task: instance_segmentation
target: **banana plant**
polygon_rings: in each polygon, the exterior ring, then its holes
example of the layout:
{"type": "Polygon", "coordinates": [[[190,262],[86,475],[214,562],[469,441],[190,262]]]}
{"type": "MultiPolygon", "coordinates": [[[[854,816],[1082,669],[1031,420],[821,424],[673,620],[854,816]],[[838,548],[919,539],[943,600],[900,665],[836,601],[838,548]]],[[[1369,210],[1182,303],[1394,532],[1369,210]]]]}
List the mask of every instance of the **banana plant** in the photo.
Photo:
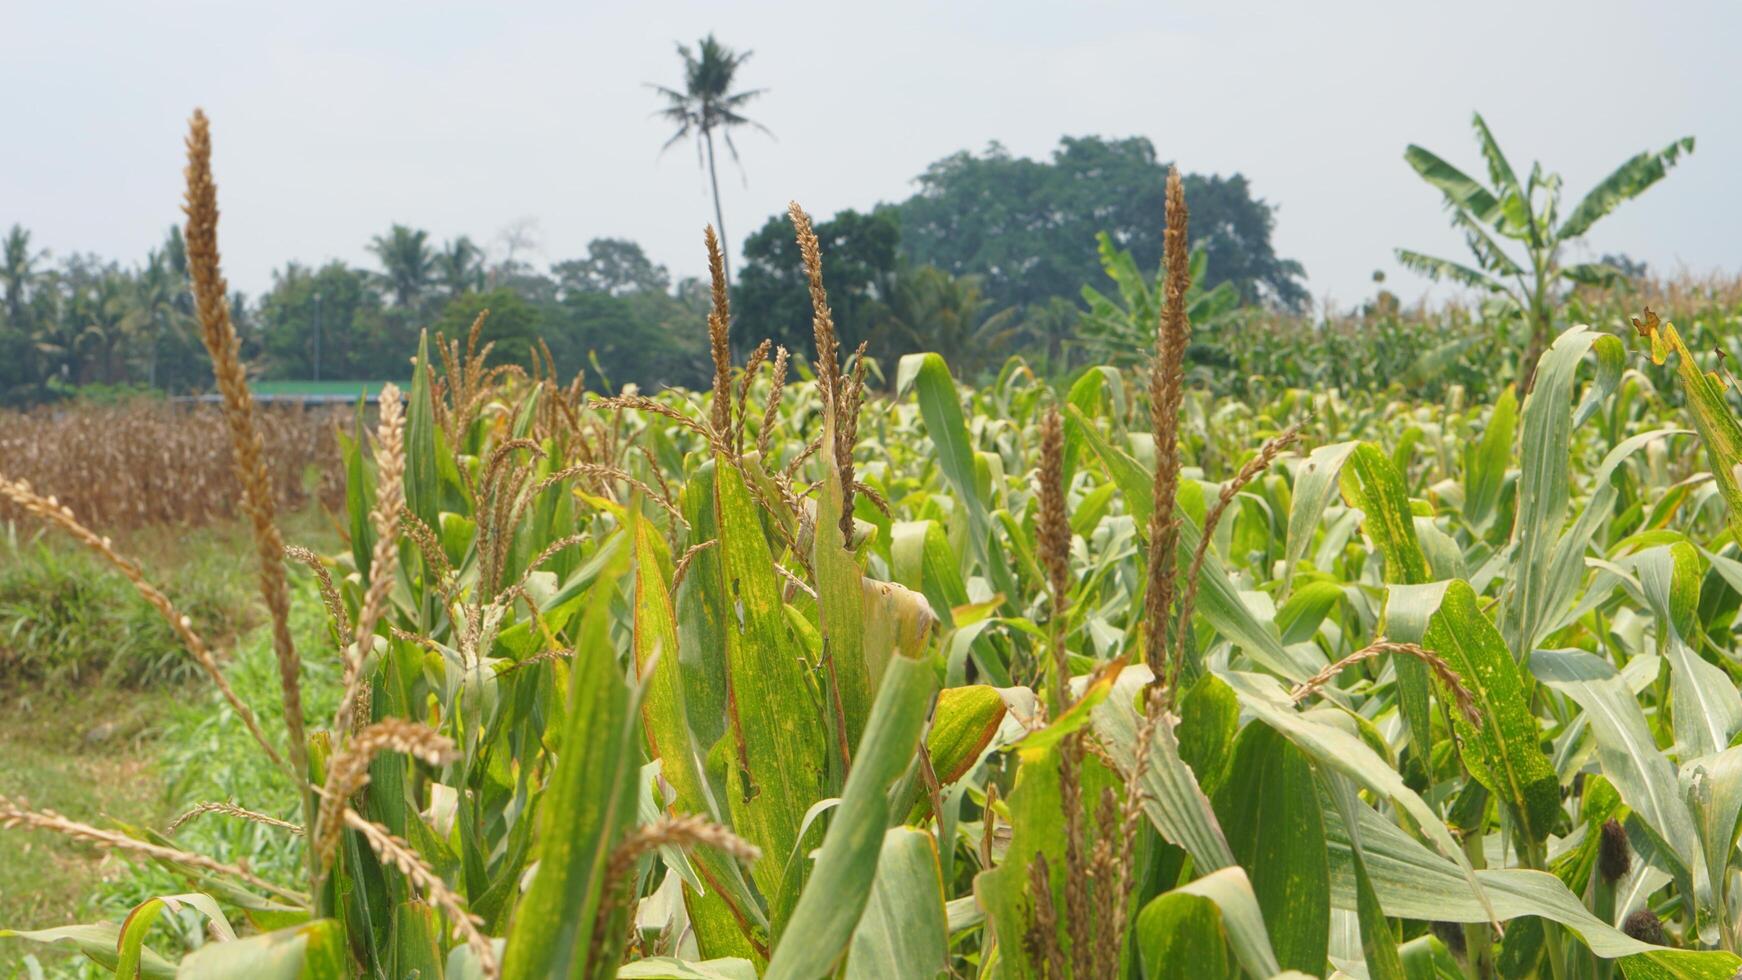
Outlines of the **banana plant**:
{"type": "MultiPolygon", "coordinates": [[[[1108,233],[1100,231],[1095,238],[1101,267],[1114,286],[1114,296],[1109,296],[1091,285],[1083,285],[1082,298],[1089,308],[1079,322],[1079,343],[1120,363],[1136,363],[1153,350],[1163,299],[1164,271],[1151,278],[1142,273],[1129,250],[1118,248],[1108,233]]],[[[1212,331],[1229,320],[1240,305],[1239,293],[1231,281],[1206,288],[1203,284],[1208,272],[1208,254],[1201,249],[1193,251],[1190,257],[1191,284],[1186,295],[1188,317],[1196,329],[1212,331]]]]}
{"type": "Polygon", "coordinates": [[[1601,262],[1563,264],[1564,248],[1585,235],[1597,221],[1661,180],[1696,145],[1693,136],[1681,137],[1660,150],[1642,152],[1627,160],[1590,190],[1564,218],[1560,214],[1562,179],[1535,162],[1522,182],[1501,149],[1479,112],[1471,121],[1487,171],[1486,185],[1423,147],[1411,143],[1403,156],[1411,168],[1442,195],[1453,226],[1461,233],[1475,263],[1471,265],[1402,248],[1395,253],[1400,264],[1435,281],[1445,280],[1495,295],[1526,321],[1528,343],[1521,367],[1526,373],[1522,387],[1529,390],[1529,373],[1551,337],[1555,314],[1569,285],[1609,285],[1623,278],[1619,269],[1601,262]]]}

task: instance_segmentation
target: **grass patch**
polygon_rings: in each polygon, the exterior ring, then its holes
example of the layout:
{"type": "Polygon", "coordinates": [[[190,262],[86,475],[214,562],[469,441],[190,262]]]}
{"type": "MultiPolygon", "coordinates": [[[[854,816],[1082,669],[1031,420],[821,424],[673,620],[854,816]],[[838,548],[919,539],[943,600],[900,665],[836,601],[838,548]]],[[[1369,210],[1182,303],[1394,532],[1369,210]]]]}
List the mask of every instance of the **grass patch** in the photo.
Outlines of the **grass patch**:
{"type": "MultiPolygon", "coordinates": [[[[55,534],[12,529],[0,537],[0,684],[58,686],[95,683],[130,688],[179,684],[197,678],[200,671],[159,614],[106,562],[55,534]]],[[[195,529],[157,526],[117,539],[117,548],[142,564],[151,580],[193,621],[195,629],[219,652],[234,646],[238,637],[264,620],[255,589],[253,549],[247,530],[235,522],[195,529]]],[[[287,520],[286,538],[336,548],[335,536],[325,518],[312,508],[287,520]]]]}
{"type": "MultiPolygon", "coordinates": [[[[30,687],[0,696],[0,777],[0,793],[91,822],[108,815],[134,820],[165,820],[169,806],[157,772],[159,723],[175,709],[181,690],[124,691],[104,686],[72,686],[55,689],[30,687]]],[[[25,930],[88,920],[96,909],[94,896],[132,874],[126,864],[96,849],[56,835],[21,832],[11,838],[0,866],[0,926],[25,930]]],[[[45,964],[63,957],[40,946],[33,950],[45,964]]]]}
{"type": "MultiPolygon", "coordinates": [[[[223,799],[295,820],[297,800],[156,613],[116,571],[59,537],[14,535],[0,541],[0,760],[0,793],[102,827],[117,821],[160,829],[197,802],[223,799]]],[[[276,665],[255,585],[252,546],[245,527],[229,523],[195,530],[164,527],[134,532],[117,546],[137,558],[215,647],[232,686],[255,709],[268,732],[283,732],[276,665]]],[[[29,929],[122,917],[147,897],[188,891],[188,885],[154,865],[133,862],[53,834],[20,831],[10,837],[0,864],[0,928],[29,929]]],[[[284,869],[294,881],[300,846],[278,831],[207,814],[176,833],[183,845],[244,863],[269,877],[284,869]]],[[[293,628],[304,659],[310,716],[330,717],[337,699],[337,662],[312,576],[294,564],[290,570],[293,628]]],[[[0,963],[15,964],[34,955],[49,976],[82,976],[90,971],[85,958],[53,947],[0,939],[0,963]]],[[[286,538],[330,553],[342,546],[325,517],[312,510],[286,519],[286,538]]],[[[157,931],[179,935],[185,946],[200,942],[199,923],[166,916],[157,931]]],[[[175,948],[166,936],[152,945],[175,948]]]]}

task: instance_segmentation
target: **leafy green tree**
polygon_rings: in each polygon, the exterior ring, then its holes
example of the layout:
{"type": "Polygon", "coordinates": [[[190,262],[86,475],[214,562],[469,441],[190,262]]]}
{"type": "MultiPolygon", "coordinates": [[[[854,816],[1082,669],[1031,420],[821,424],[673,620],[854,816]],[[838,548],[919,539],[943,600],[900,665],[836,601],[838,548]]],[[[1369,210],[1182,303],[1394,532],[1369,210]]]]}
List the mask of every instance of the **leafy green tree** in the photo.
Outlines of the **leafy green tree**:
{"type": "Polygon", "coordinates": [[[900,270],[890,282],[887,297],[877,313],[876,331],[883,357],[922,351],[940,353],[960,379],[971,381],[991,372],[1007,356],[1022,327],[1015,307],[992,312],[992,304],[981,292],[977,278],[954,276],[932,265],[900,270]]]}
{"type": "MultiPolygon", "coordinates": [[[[901,231],[894,212],[886,208],[867,213],[848,209],[813,227],[821,247],[823,272],[834,320],[844,347],[849,351],[862,341],[873,340],[879,313],[879,298],[897,269],[901,231]]],[[[769,338],[797,352],[811,349],[812,315],[806,276],[790,220],[784,213],[771,217],[743,243],[745,263],[733,295],[735,342],[741,346],[769,338]]],[[[888,352],[878,349],[871,352],[881,357],[888,352]]]]}
{"type": "MultiPolygon", "coordinates": [[[[980,275],[985,293],[998,305],[1027,305],[1076,294],[1082,284],[1099,278],[1100,271],[1089,244],[1104,230],[1144,268],[1161,261],[1165,170],[1148,139],[1066,138],[1047,162],[1014,156],[996,142],[980,155],[963,151],[934,163],[918,178],[919,192],[899,205],[902,252],[911,263],[935,265],[956,275],[980,275]]],[[[1270,240],[1275,220],[1271,206],[1253,197],[1245,177],[1185,176],[1185,190],[1191,206],[1192,244],[1208,253],[1212,278],[1207,287],[1230,281],[1246,302],[1266,301],[1296,309],[1307,300],[1300,264],[1276,256],[1270,240]]]]}
{"type": "Polygon", "coordinates": [[[1276,257],[1271,241],[1275,226],[1275,211],[1272,205],[1253,197],[1247,177],[1237,173],[1231,176],[1209,175],[1187,175],[1184,180],[1190,206],[1191,248],[1204,254],[1208,270],[1200,285],[1212,290],[1226,283],[1233,286],[1244,304],[1268,302],[1290,311],[1305,308],[1310,296],[1301,281],[1306,271],[1298,261],[1276,257]]]}
{"type": "Polygon", "coordinates": [[[495,347],[491,362],[528,363],[545,325],[540,309],[527,301],[512,289],[499,288],[486,292],[468,292],[448,303],[433,328],[451,338],[465,338],[479,314],[488,311],[480,336],[480,343],[493,343],[495,347]]]}
{"type": "Polygon", "coordinates": [[[706,348],[705,312],[694,311],[677,298],[663,292],[641,291],[618,297],[601,291],[566,291],[560,302],[543,306],[542,336],[554,355],[560,371],[566,375],[585,369],[593,380],[588,383],[597,390],[620,388],[625,383],[635,383],[649,394],[669,385],[694,386],[707,384],[709,364],[706,348]]]}
{"type": "Polygon", "coordinates": [[[382,266],[381,279],[397,307],[412,309],[418,307],[435,273],[436,260],[428,241],[428,233],[395,223],[386,235],[375,236],[369,246],[382,266]]]}
{"type": "Polygon", "coordinates": [[[1625,277],[1621,269],[1602,263],[1561,264],[1562,248],[1585,235],[1598,220],[1655,184],[1695,145],[1691,136],[1676,140],[1662,150],[1639,152],[1596,185],[1563,220],[1559,214],[1562,179],[1534,162],[1525,181],[1520,181],[1479,112],[1471,121],[1487,170],[1487,186],[1427,150],[1411,143],[1404,159],[1425,181],[1441,192],[1455,228],[1461,232],[1476,264],[1472,266],[1404,249],[1395,252],[1399,263],[1434,280],[1447,280],[1485,291],[1503,299],[1526,320],[1528,337],[1521,387],[1528,390],[1536,361],[1552,337],[1554,314],[1569,287],[1580,284],[1607,284],[1625,277]],[[1518,243],[1523,258],[1511,254],[1494,235],[1518,243]]]}
{"type": "Polygon", "coordinates": [[[293,262],[275,273],[273,286],[258,302],[253,316],[268,378],[303,379],[315,377],[315,335],[319,323],[321,378],[372,380],[404,378],[404,350],[388,350],[389,343],[383,335],[382,298],[373,286],[370,274],[335,261],[315,269],[293,262]]]}
{"type": "Polygon", "coordinates": [[[719,132],[734,162],[740,162],[731,131],[742,126],[750,126],[772,135],[766,127],[744,116],[743,111],[749,102],[765,93],[766,89],[734,90],[737,72],[753,53],[747,50],[739,52],[725,46],[710,34],[700,40],[694,51],[680,43],[677,50],[684,64],[684,81],[681,89],[652,85],[666,103],[657,113],[677,127],[662,149],[666,149],[683,139],[693,137],[697,140],[698,163],[705,165],[709,176],[727,282],[731,280],[726,231],[718,187],[713,133],[719,132]]]}
{"type": "Polygon", "coordinates": [[[551,271],[564,291],[600,292],[618,296],[638,291],[665,292],[671,287],[670,275],[664,266],[652,262],[637,242],[618,238],[598,238],[589,242],[587,256],[554,264],[551,271]]]}

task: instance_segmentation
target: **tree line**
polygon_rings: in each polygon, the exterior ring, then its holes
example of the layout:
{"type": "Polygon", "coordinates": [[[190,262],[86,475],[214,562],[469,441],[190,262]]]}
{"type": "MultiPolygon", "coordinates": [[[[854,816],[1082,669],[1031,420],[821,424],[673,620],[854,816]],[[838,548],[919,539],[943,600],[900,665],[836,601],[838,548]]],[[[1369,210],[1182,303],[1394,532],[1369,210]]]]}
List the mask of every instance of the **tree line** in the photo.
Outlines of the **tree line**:
{"type": "MultiPolygon", "coordinates": [[[[1148,139],[1063,138],[1048,160],[1018,157],[998,145],[941,159],[922,172],[911,197],[864,211],[848,210],[817,220],[831,302],[842,341],[886,360],[918,349],[939,351],[966,376],[993,370],[1010,354],[1021,353],[1055,372],[1095,354],[1075,344],[1085,315],[1084,289],[1107,284],[1096,236],[1103,233],[1143,269],[1155,269],[1161,256],[1164,168],[1148,139]]],[[[370,241],[371,264],[287,262],[260,295],[232,294],[232,308],[251,363],[264,379],[377,380],[403,377],[420,329],[463,333],[480,310],[491,310],[484,333],[507,358],[524,358],[541,339],[564,374],[586,369],[598,386],[705,385],[710,364],[705,346],[706,282],[675,276],[628,239],[595,238],[582,256],[539,265],[514,250],[491,257],[469,236],[441,241],[412,226],[396,224],[370,241]]],[[[30,231],[14,225],[0,243],[0,403],[28,404],[60,397],[87,385],[144,386],[170,391],[199,390],[211,381],[198,345],[179,228],[133,266],[89,254],[53,256],[33,246],[30,231]]],[[[1228,284],[1244,303],[1296,309],[1307,301],[1300,264],[1277,256],[1270,242],[1276,213],[1238,176],[1187,175],[1194,250],[1205,253],[1203,288],[1228,284]]],[[[786,217],[771,216],[735,249],[734,340],[747,345],[765,337],[802,351],[811,328],[802,264],[786,217]]]]}

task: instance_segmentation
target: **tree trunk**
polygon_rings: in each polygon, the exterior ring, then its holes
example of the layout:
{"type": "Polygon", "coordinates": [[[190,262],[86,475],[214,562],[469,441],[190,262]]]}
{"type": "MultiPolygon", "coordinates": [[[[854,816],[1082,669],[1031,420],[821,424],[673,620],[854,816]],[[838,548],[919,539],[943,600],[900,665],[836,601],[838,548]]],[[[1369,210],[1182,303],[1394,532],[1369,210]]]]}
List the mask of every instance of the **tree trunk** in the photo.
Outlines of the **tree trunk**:
{"type": "MultiPolygon", "coordinates": [[[[728,241],[724,225],[715,164],[715,155],[711,129],[703,129],[707,153],[707,162],[716,216],[715,226],[722,258],[722,269],[728,289],[730,284],[730,273],[728,241]]],[[[728,323],[729,356],[735,361],[737,357],[735,336],[728,323]]]]}

